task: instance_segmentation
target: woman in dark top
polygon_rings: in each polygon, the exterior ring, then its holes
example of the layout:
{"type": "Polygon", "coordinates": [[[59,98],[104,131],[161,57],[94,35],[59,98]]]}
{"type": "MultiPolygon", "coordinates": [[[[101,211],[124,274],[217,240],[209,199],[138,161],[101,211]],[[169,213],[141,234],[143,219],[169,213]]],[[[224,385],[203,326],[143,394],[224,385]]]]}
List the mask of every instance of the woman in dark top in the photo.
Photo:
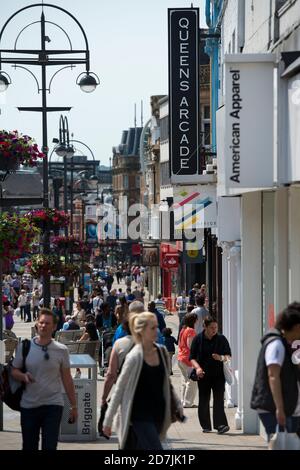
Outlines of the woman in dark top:
{"type": "Polygon", "coordinates": [[[218,430],[218,434],[223,434],[229,430],[228,424],[224,409],[225,378],[223,371],[223,362],[230,359],[231,355],[230,347],[226,337],[218,333],[218,325],[216,320],[212,317],[207,317],[204,321],[204,330],[194,338],[191,346],[190,359],[193,366],[196,370],[198,381],[199,398],[198,413],[199,421],[204,433],[212,431],[209,407],[211,392],[213,392],[213,422],[214,428],[218,430]]]}

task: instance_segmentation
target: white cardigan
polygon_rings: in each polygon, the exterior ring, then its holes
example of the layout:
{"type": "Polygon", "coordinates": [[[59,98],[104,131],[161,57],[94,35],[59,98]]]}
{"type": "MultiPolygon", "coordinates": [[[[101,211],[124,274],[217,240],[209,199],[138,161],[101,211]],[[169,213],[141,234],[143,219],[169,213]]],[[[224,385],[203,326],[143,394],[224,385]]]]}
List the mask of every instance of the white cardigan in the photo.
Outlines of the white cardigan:
{"type": "MultiPolygon", "coordinates": [[[[134,396],[143,364],[143,349],[141,344],[137,344],[127,355],[120,375],[118,378],[113,394],[106,413],[103,425],[112,427],[113,418],[115,417],[114,424],[118,437],[120,449],[124,449],[128,433],[130,422],[134,396]]],[[[161,355],[165,371],[165,376],[163,388],[165,403],[165,414],[159,439],[164,440],[166,435],[167,430],[171,424],[170,391],[169,365],[166,361],[165,351],[161,350],[165,347],[157,344],[156,345],[161,351],[161,355]]],[[[180,406],[180,401],[177,396],[178,405],[180,406]]]]}

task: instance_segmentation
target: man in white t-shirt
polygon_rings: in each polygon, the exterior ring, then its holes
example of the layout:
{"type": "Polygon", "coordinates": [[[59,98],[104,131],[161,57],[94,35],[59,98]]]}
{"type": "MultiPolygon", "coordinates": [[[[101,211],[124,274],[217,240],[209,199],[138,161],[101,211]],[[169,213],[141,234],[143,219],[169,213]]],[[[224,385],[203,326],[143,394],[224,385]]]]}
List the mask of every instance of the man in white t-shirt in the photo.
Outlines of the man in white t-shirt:
{"type": "Polygon", "coordinates": [[[300,339],[300,303],[294,302],[278,315],[276,322],[275,328],[266,333],[262,340],[262,347],[258,359],[254,386],[252,392],[251,407],[257,411],[266,431],[269,440],[276,431],[277,425],[290,432],[300,432],[300,399],[299,370],[297,365],[293,361],[293,352],[291,346],[295,341],[300,339]]]}
{"type": "Polygon", "coordinates": [[[204,307],[205,301],[205,297],[199,296],[200,297],[196,297],[196,306],[192,311],[191,313],[195,313],[197,316],[197,320],[194,326],[194,328],[197,334],[200,334],[203,330],[203,322],[205,318],[209,315],[209,311],[204,307]]]}

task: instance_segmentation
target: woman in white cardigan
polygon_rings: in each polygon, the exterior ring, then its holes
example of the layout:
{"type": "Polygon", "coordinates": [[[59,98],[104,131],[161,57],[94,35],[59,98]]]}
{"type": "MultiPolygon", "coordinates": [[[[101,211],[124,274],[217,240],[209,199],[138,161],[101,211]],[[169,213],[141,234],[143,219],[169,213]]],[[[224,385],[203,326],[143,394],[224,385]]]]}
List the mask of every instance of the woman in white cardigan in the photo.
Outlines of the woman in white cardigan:
{"type": "MultiPolygon", "coordinates": [[[[129,323],[131,332],[136,344],[132,350],[127,354],[121,373],[117,381],[104,421],[103,431],[105,435],[110,436],[113,419],[115,417],[115,423],[120,449],[127,449],[162,450],[161,441],[165,439],[167,430],[171,424],[171,402],[170,393],[169,360],[165,347],[155,343],[158,325],[156,316],[149,312],[131,315],[129,323]]],[[[175,395],[176,405],[179,416],[183,416],[180,400],[175,395]]]]}

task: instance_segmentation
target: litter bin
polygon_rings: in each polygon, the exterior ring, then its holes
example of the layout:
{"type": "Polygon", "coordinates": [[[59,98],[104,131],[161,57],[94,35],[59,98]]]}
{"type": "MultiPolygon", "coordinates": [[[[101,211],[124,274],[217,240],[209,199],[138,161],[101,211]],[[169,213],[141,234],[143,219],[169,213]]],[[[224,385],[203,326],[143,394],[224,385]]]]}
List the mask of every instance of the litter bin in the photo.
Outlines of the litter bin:
{"type": "Polygon", "coordinates": [[[94,359],[93,360],[89,354],[70,354],[70,360],[71,368],[80,368],[82,378],[74,379],[75,392],[76,396],[76,401],[78,408],[78,418],[76,422],[72,424],[68,423],[70,404],[67,395],[64,393],[64,407],[60,430],[59,439],[61,441],[91,441],[96,440],[97,433],[96,429],[97,423],[97,365],[94,359]],[[85,373],[86,368],[88,373],[85,373]]]}

